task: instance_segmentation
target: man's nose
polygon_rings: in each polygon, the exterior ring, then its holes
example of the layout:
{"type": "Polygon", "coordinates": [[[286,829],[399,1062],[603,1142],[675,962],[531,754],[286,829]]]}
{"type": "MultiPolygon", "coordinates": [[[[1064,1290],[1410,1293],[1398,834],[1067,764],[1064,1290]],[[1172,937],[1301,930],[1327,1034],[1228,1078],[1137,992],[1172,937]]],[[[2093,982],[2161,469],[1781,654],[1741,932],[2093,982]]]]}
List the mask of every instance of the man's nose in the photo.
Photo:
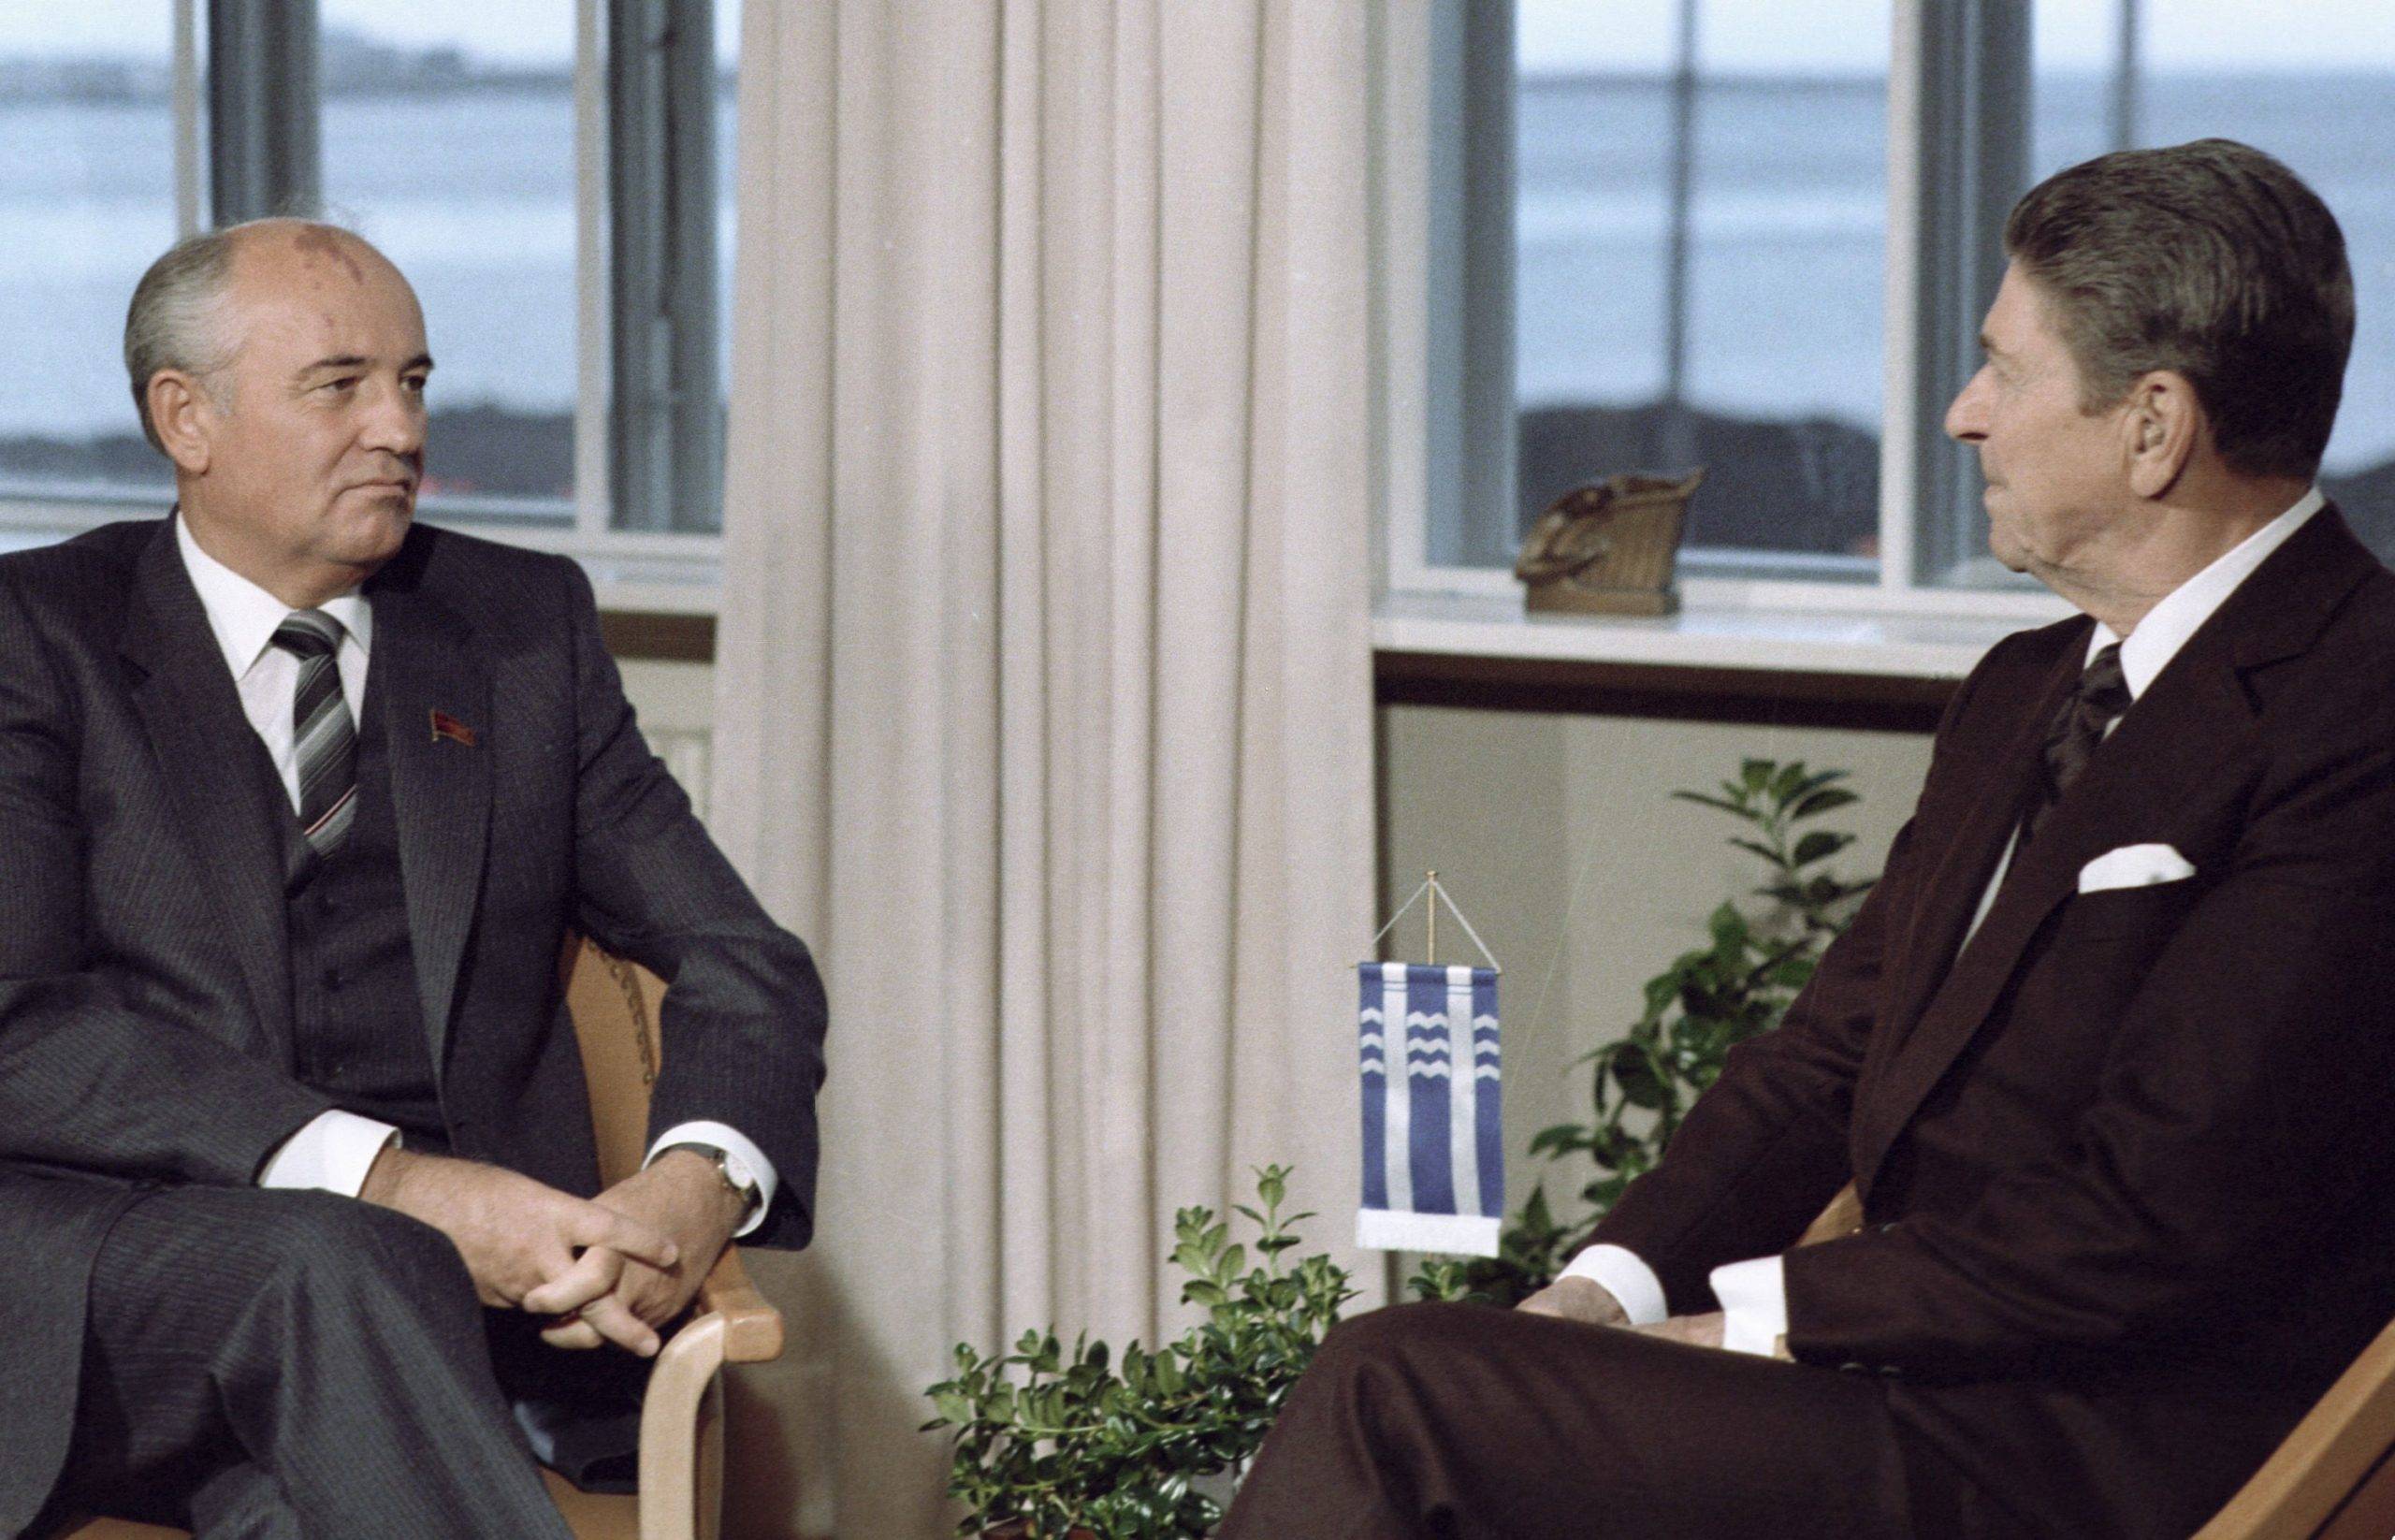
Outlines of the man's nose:
{"type": "Polygon", "coordinates": [[[1986,437],[1983,408],[1986,371],[1984,367],[1975,373],[1951,403],[1943,421],[1944,430],[1952,438],[1965,443],[1979,443],[1986,437]]]}
{"type": "Polygon", "coordinates": [[[425,437],[426,414],[422,400],[403,385],[378,392],[370,406],[362,438],[363,446],[412,457],[421,452],[425,437]]]}

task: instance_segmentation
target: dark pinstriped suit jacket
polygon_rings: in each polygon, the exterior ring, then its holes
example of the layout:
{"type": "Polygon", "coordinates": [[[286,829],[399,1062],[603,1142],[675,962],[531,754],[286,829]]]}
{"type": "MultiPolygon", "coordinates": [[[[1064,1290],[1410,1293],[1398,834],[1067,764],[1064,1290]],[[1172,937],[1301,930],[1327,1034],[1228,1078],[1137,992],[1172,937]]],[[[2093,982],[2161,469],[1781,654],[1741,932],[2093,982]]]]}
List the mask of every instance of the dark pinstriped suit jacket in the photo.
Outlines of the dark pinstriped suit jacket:
{"type": "Polygon", "coordinates": [[[2030,790],[2044,730],[2083,668],[2091,622],[2082,618],[2007,639],[1968,677],[1941,724],[1924,790],[1875,892],[1778,1031],[1737,1050],[1654,1170],[1629,1190],[1597,1232],[1655,1265],[1676,1311],[1711,1310],[1710,1268],[1781,1250],[1845,1181],[1858,1184],[1868,1222],[1860,1233],[1787,1254],[1788,1345],[1799,1360],[1886,1376],[1890,1409],[2043,1534],[2184,1537],[2234,1491],[2395,1307],[2395,582],[2331,509],[2314,516],[2233,593],[2156,676],[2017,861],[1967,946],[1967,925],[2030,790]],[[2111,850],[2144,842],[2174,846],[2196,874],[2155,886],[2077,892],[2082,866],[2111,850]]]}
{"type": "MultiPolygon", "coordinates": [[[[52,1481],[71,1427],[88,1268],[115,1213],[149,1183],[248,1184],[281,1141],[333,1103],[296,1080],[279,826],[288,818],[177,549],[169,521],[116,524],[47,549],[0,557],[0,1536],[28,1523],[52,1481]]],[[[419,526],[368,587],[375,622],[370,696],[384,714],[418,991],[455,1148],[586,1196],[598,1188],[586,1095],[556,972],[562,934],[574,925],[670,980],[654,1127],[706,1117],[741,1128],[777,1166],[779,1195],[754,1244],[800,1246],[810,1233],[825,998],[806,948],[764,916],[641,737],[600,636],[590,587],[573,562],[419,526]],[[430,730],[435,711],[470,728],[473,744],[430,730]]]]}

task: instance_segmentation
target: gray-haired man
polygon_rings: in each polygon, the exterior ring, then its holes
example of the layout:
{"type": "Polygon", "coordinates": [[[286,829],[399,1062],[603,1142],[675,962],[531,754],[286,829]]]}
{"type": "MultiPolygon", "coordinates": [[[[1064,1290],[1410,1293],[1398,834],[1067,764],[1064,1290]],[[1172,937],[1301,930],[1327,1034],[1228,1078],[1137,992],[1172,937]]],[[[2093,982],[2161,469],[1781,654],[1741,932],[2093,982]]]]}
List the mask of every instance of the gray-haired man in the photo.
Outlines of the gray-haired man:
{"type": "Polygon", "coordinates": [[[175,465],[178,512],[0,560],[0,1309],[13,1349],[0,1374],[0,1536],[87,1508],[186,1524],[210,1536],[564,1536],[509,1406],[510,1393],[553,1399],[611,1377],[561,1372],[565,1349],[610,1344],[646,1357],[730,1237],[796,1246],[808,1238],[824,997],[804,947],[763,916],[642,740],[598,633],[590,587],[572,563],[415,525],[431,360],[414,296],[393,266],[352,234],[283,219],[199,238],[161,257],[135,295],[125,349],[144,430],[175,465]],[[572,926],[669,978],[653,1152],[645,1170],[602,1194],[555,961],[572,926]]]}

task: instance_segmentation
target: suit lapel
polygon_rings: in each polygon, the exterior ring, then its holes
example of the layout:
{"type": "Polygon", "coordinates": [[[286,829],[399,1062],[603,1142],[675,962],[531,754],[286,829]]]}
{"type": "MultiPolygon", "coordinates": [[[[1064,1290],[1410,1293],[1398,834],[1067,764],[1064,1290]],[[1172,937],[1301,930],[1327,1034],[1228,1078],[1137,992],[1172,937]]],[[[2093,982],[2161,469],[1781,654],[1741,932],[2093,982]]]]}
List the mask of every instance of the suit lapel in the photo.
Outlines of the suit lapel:
{"type": "Polygon", "coordinates": [[[2330,508],[2315,516],[2253,574],[2187,642],[2136,703],[2006,877],[1980,928],[1954,952],[2001,842],[2018,818],[2046,726],[2083,660],[2083,632],[2012,738],[2012,759],[1973,811],[1940,870],[1891,1016],[1893,1049],[1884,1071],[1855,1113],[1854,1170],[1865,1189],[1902,1129],[1985,1023],[2047,917],[2076,888],[2080,867],[2110,848],[2165,835],[2174,811],[2200,800],[2235,762],[2259,751],[2247,672],[2307,648],[2336,606],[2375,563],[2330,508]]]}
{"type": "Polygon", "coordinates": [[[1884,1040],[1901,1044],[1949,975],[1987,884],[2020,818],[2036,779],[2044,734],[2082,671],[2087,627],[2075,628],[2028,708],[2005,731],[1991,732],[1981,747],[1963,747],[1966,754],[1983,755],[1987,770],[1971,797],[1967,813],[1924,887],[1900,964],[1884,1040]]]}
{"type": "Polygon", "coordinates": [[[490,730],[488,674],[470,648],[471,628],[402,573],[369,586],[374,621],[372,661],[386,750],[406,907],[420,1000],[437,1069],[445,1069],[448,1031],[460,965],[480,893],[491,798],[489,749],[433,727],[435,713],[476,736],[490,730]]]}
{"type": "Polygon", "coordinates": [[[180,837],[186,841],[207,885],[221,901],[212,907],[225,942],[247,986],[265,1041],[242,1045],[290,1067],[292,1030],[283,869],[288,803],[279,799],[277,784],[181,556],[170,519],[163,522],[139,557],[119,649],[140,675],[131,693],[177,813],[180,837]]]}

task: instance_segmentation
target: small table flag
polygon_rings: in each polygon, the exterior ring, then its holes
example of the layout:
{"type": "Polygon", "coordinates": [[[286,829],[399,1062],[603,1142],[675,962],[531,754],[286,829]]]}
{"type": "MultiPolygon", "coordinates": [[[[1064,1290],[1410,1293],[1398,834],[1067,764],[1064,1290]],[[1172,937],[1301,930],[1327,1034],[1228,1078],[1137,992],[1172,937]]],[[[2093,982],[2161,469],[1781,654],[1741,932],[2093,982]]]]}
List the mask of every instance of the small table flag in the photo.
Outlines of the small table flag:
{"type": "Polygon", "coordinates": [[[1502,1060],[1497,1012],[1497,972],[1490,968],[1368,962],[1359,965],[1358,1047],[1361,1091],[1363,1176],[1357,1243],[1363,1248],[1496,1256],[1504,1196],[1502,1125],[1502,1060]]]}
{"type": "MultiPolygon", "coordinates": [[[[1504,1199],[1498,968],[1366,961],[1359,965],[1358,1051],[1363,1165],[1357,1242],[1362,1248],[1497,1256],[1504,1199]]],[[[1432,880],[1432,905],[1443,897],[1432,880]]]]}

